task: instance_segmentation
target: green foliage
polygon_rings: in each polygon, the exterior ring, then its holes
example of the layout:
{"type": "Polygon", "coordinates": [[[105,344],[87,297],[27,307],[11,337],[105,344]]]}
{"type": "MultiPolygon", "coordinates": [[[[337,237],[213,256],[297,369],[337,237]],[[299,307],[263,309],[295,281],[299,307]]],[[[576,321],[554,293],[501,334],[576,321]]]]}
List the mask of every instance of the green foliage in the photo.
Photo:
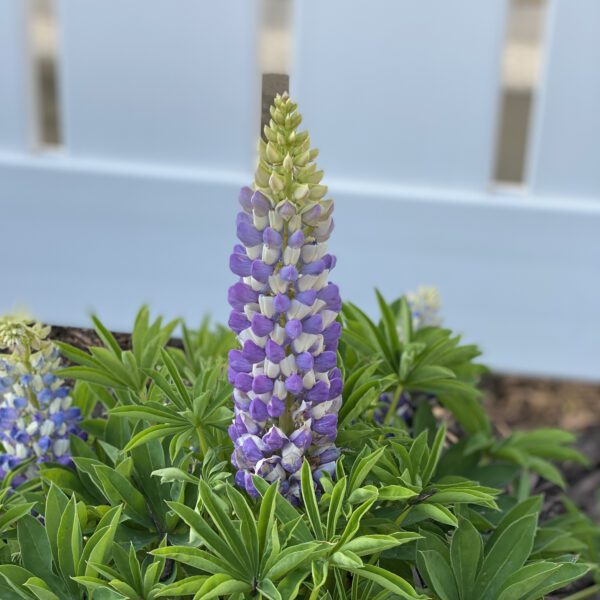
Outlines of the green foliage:
{"type": "Polygon", "coordinates": [[[497,437],[482,407],[477,385],[484,368],[474,362],[480,353],[475,346],[465,345],[450,330],[438,327],[414,328],[406,299],[388,303],[377,293],[381,319],[376,323],[353,304],[344,306],[340,366],[344,373],[343,404],[339,414],[338,446],[343,449],[333,479],[324,474],[317,489],[307,462],[301,470],[302,504],[295,506],[278,493],[277,485],[255,477],[259,498],[252,499],[232,486],[231,443],[225,431],[232,418],[230,389],[226,376],[226,353],[234,344],[232,333],[205,320],[197,331],[181,326],[182,343],[170,340],[179,322],[151,321],[146,307],[136,317],[131,350],[124,350],[96,317],[93,324],[104,346],[84,352],[62,343],[62,351],[72,364],[61,373],[76,380],[73,397],[82,412],[89,440],[71,439],[74,467],[48,463],[40,466],[40,477],[12,490],[8,477],[0,490],[0,599],[155,600],[159,598],[347,600],[403,598],[445,600],[537,600],[582,578],[589,598],[600,581],[600,529],[565,498],[559,515],[544,519],[538,481],[565,487],[559,464],[564,461],[586,462],[573,448],[573,435],[548,429],[497,437]],[[415,414],[405,419],[395,410],[401,400],[410,402],[415,414]],[[377,418],[382,393],[391,401],[381,419],[377,418]]]}
{"type": "Polygon", "coordinates": [[[383,390],[390,390],[393,394],[392,405],[386,416],[385,425],[391,424],[395,416],[395,410],[402,392],[434,394],[439,402],[448,408],[467,432],[490,431],[489,422],[479,402],[480,393],[476,387],[477,376],[485,369],[472,362],[480,353],[477,347],[472,345],[460,345],[460,336],[453,336],[450,330],[437,327],[426,327],[413,331],[411,313],[405,298],[388,305],[378,291],[377,298],[382,317],[377,325],[360,309],[349,302],[343,309],[344,324],[342,352],[346,368],[377,363],[376,373],[385,380],[381,382],[383,390]]]}
{"type": "Polygon", "coordinates": [[[104,511],[100,516],[98,511],[89,511],[85,504],[76,502],[74,495],[69,499],[60,489],[52,485],[48,491],[44,513],[45,525],[31,515],[26,515],[19,520],[17,527],[17,537],[22,565],[10,564],[0,565],[3,598],[37,598],[41,600],[78,600],[84,597],[83,590],[73,578],[94,576],[97,572],[94,564],[104,564],[111,560],[113,543],[121,516],[121,506],[104,511]]]}
{"type": "Polygon", "coordinates": [[[423,536],[417,544],[417,567],[428,586],[441,600],[479,600],[483,599],[520,600],[543,598],[546,594],[563,587],[586,574],[589,569],[587,565],[575,562],[575,556],[560,556],[553,560],[532,560],[541,501],[541,497],[532,497],[517,505],[505,514],[493,532],[484,538],[470,521],[459,513],[458,526],[450,538],[430,531],[422,531],[423,536]]]}

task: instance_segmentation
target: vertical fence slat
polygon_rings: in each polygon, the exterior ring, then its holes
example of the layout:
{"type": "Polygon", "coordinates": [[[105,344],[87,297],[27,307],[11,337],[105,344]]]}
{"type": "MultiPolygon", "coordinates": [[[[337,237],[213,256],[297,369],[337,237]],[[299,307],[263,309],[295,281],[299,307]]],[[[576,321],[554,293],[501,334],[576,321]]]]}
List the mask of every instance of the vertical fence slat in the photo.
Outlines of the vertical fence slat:
{"type": "Polygon", "coordinates": [[[198,2],[194,0],[152,0],[130,0],[121,2],[60,0],[63,47],[63,89],[66,143],[70,153],[78,157],[153,162],[169,165],[230,169],[248,169],[254,148],[250,141],[257,137],[260,111],[256,49],[256,3],[245,0],[232,0],[225,2],[198,2]]]}
{"type": "Polygon", "coordinates": [[[494,148],[502,42],[504,38],[505,0],[456,0],[452,2],[429,0],[373,0],[366,2],[355,0],[300,0],[296,16],[297,38],[292,85],[294,94],[301,104],[307,124],[315,134],[315,142],[320,146],[330,175],[383,181],[406,185],[445,186],[482,190],[488,185],[494,148]]]}
{"type": "Polygon", "coordinates": [[[18,152],[24,150],[27,144],[27,121],[30,104],[27,100],[27,61],[25,7],[25,0],[3,0],[0,4],[0,151],[18,152]]]}
{"type": "Polygon", "coordinates": [[[541,195],[592,198],[600,198],[600,70],[597,65],[600,54],[600,2],[596,0],[551,0],[546,37],[546,56],[543,75],[538,96],[529,164],[531,186],[534,192],[541,195]]]}

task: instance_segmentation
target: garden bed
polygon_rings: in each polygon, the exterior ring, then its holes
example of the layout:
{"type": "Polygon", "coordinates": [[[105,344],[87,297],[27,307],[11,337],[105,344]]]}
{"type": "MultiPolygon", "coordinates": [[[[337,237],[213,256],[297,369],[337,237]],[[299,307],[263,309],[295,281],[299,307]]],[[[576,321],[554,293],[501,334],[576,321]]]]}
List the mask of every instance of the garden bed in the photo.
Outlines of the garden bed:
{"type": "MultiPolygon", "coordinates": [[[[578,437],[578,448],[591,460],[588,468],[575,464],[565,465],[564,474],[569,485],[568,496],[600,525],[600,500],[597,493],[600,487],[600,384],[491,373],[483,377],[484,403],[500,435],[516,429],[532,429],[538,427],[559,427],[576,433],[578,437]]],[[[102,344],[94,329],[53,326],[50,336],[54,340],[68,343],[82,350],[102,344]]],[[[558,487],[546,484],[544,490],[548,495],[545,510],[549,514],[554,510],[553,505],[563,493],[558,487]]],[[[123,349],[131,349],[131,337],[129,333],[112,332],[123,349]]],[[[168,344],[174,347],[182,347],[182,340],[174,337],[168,344]]]]}

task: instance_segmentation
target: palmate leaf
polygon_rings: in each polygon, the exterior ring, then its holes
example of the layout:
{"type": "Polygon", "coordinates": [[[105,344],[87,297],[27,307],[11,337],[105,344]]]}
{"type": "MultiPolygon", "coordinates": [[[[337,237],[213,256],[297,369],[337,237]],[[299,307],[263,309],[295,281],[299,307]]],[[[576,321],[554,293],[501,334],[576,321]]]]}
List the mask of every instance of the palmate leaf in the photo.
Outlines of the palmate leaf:
{"type": "Polygon", "coordinates": [[[103,347],[91,347],[88,354],[69,344],[57,343],[63,355],[77,366],[61,369],[58,373],[61,377],[71,378],[114,391],[117,396],[127,404],[146,397],[147,378],[146,371],[154,367],[159,357],[159,351],[168,341],[179,321],[175,320],[163,325],[161,317],[150,323],[148,308],[144,306],[137,315],[132,336],[132,351],[122,350],[115,338],[96,316],[92,317],[95,330],[104,345],[103,347]]]}
{"type": "Polygon", "coordinates": [[[417,542],[417,566],[428,587],[439,599],[454,600],[479,600],[483,598],[496,598],[504,600],[540,600],[545,594],[557,589],[580,577],[588,571],[588,565],[574,563],[574,557],[555,561],[537,561],[531,558],[537,525],[538,513],[541,507],[541,497],[532,497],[518,504],[507,512],[486,542],[471,522],[463,516],[467,511],[460,511],[458,525],[448,545],[447,537],[423,531],[423,538],[417,542]]]}

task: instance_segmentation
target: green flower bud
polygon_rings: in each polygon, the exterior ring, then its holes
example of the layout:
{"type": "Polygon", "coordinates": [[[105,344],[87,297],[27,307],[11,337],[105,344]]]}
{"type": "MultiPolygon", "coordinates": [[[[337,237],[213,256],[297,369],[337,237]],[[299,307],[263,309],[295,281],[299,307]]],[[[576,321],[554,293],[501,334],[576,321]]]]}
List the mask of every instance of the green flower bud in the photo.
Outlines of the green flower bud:
{"type": "Polygon", "coordinates": [[[268,183],[272,191],[276,193],[281,192],[284,188],[284,180],[274,171],[270,176],[268,183]]]}

